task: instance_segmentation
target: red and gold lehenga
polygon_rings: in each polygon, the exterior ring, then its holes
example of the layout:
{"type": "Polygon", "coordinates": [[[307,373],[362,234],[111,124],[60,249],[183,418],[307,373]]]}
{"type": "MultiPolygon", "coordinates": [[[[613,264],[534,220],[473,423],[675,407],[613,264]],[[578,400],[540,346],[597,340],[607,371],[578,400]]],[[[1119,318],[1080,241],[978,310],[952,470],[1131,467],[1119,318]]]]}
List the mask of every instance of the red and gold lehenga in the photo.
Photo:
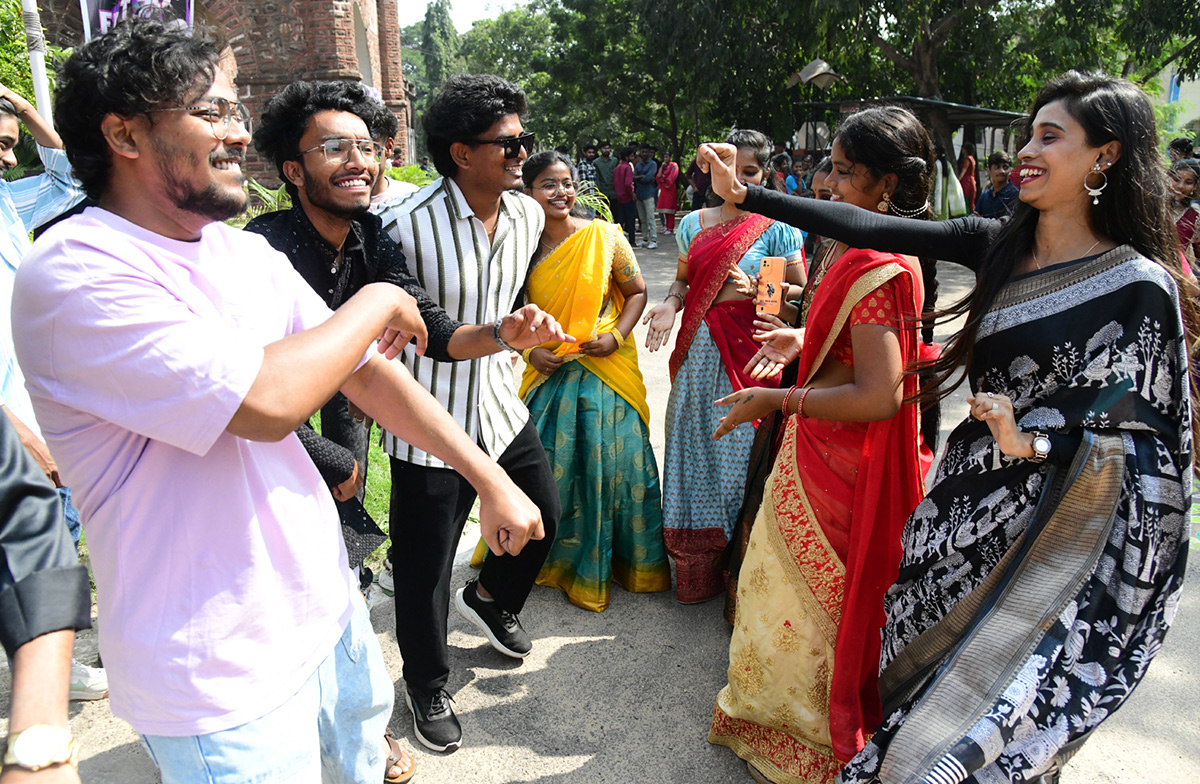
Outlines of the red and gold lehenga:
{"type": "MultiPolygon", "coordinates": [[[[730,646],[729,683],[718,695],[709,741],[730,747],[775,782],[831,782],[881,719],[877,685],[884,593],[897,576],[903,523],[923,497],[923,462],[919,448],[917,409],[907,403],[891,419],[864,423],[790,417],[741,566],[734,631],[730,646]]],[[[849,330],[854,324],[913,324],[922,306],[921,275],[916,263],[902,256],[852,249],[841,255],[821,279],[808,309],[805,344],[799,362],[799,379],[805,384],[829,358],[853,366],[849,330]]],[[[898,331],[905,366],[917,359],[918,333],[910,327],[898,331]]],[[[915,392],[915,379],[905,376],[904,395],[915,392]]]]}

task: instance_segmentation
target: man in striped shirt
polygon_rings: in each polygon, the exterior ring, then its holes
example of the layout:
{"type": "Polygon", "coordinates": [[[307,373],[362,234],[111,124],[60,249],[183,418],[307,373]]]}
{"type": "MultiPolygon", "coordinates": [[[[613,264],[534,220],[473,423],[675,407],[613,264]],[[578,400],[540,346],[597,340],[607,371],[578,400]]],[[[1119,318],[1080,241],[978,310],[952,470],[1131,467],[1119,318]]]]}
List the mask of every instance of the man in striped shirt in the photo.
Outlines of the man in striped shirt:
{"type": "MultiPolygon", "coordinates": [[[[451,78],[425,114],[427,144],[441,178],[415,193],[375,206],[389,235],[401,246],[409,271],[450,316],[464,323],[492,323],[518,300],[545,220],[536,202],[515,190],[521,186],[521,167],[533,144],[533,134],[523,132],[526,97],[518,86],[496,76],[470,75],[451,78]]],[[[446,641],[450,579],[457,542],[475,496],[469,484],[444,462],[388,433],[384,444],[392,459],[391,537],[406,546],[392,549],[398,640],[403,658],[407,697],[418,739],[430,749],[447,750],[461,745],[461,729],[446,697],[450,661],[446,641]]],[[[531,542],[516,556],[491,552],[478,577],[456,593],[455,605],[461,614],[484,632],[492,646],[509,657],[524,658],[532,644],[517,618],[553,541],[561,511],[556,486],[537,432],[518,396],[512,357],[508,351],[464,363],[445,363],[405,351],[402,358],[411,371],[508,473],[541,511],[546,538],[531,542]]]]}

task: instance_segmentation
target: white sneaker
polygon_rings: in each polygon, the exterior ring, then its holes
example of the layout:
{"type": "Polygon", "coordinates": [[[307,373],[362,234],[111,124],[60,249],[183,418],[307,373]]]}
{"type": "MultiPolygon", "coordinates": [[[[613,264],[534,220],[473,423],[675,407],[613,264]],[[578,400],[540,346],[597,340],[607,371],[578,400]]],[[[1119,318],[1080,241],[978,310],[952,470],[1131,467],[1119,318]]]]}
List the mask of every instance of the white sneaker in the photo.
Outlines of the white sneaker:
{"type": "Polygon", "coordinates": [[[637,249],[638,248],[644,248],[648,246],[644,240],[639,240],[636,244],[637,249]]]}
{"type": "Polygon", "coordinates": [[[648,249],[652,249],[650,250],[657,249],[657,246],[658,248],[657,242],[653,241],[652,241],[645,247],[648,249]]]}
{"type": "Polygon", "coordinates": [[[376,576],[376,583],[383,594],[390,597],[394,595],[394,586],[393,569],[392,564],[389,559],[385,559],[382,569],[376,576]]]}
{"type": "Polygon", "coordinates": [[[108,681],[104,669],[88,667],[72,658],[69,699],[73,701],[79,700],[86,701],[104,699],[108,694],[108,681]]]}

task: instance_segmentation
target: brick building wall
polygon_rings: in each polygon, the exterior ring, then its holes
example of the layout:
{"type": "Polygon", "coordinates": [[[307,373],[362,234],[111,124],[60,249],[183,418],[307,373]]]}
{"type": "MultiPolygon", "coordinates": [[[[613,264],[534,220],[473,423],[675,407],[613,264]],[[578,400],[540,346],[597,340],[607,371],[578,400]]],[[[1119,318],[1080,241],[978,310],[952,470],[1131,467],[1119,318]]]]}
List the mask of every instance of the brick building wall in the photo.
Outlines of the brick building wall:
{"type": "MultiPolygon", "coordinates": [[[[408,140],[409,113],[401,67],[401,41],[398,0],[305,0],[296,3],[283,0],[195,0],[195,19],[219,28],[232,46],[239,65],[238,84],[241,99],[256,117],[271,95],[293,80],[357,79],[376,89],[385,104],[397,115],[400,125],[397,137],[397,153],[406,163],[409,159],[408,140]]],[[[48,41],[61,46],[74,46],[83,40],[79,0],[44,0],[38,4],[48,41]]],[[[251,149],[247,164],[248,173],[266,183],[276,181],[276,171],[267,169],[251,149]]]]}

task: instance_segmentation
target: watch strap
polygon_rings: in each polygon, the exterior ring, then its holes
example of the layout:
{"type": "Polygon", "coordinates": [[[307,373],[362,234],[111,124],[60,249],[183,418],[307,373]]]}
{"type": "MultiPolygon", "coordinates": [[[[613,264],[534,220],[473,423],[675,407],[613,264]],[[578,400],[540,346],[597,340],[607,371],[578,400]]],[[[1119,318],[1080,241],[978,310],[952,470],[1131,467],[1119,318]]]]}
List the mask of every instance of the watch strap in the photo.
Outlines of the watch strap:
{"type": "Polygon", "coordinates": [[[1033,462],[1038,463],[1044,462],[1049,455],[1051,450],[1051,443],[1049,438],[1046,434],[1035,431],[1031,433],[1033,439],[1031,446],[1034,452],[1033,456],[1027,459],[1033,462]],[[1045,442],[1045,448],[1040,450],[1038,446],[1039,442],[1045,442]]]}

